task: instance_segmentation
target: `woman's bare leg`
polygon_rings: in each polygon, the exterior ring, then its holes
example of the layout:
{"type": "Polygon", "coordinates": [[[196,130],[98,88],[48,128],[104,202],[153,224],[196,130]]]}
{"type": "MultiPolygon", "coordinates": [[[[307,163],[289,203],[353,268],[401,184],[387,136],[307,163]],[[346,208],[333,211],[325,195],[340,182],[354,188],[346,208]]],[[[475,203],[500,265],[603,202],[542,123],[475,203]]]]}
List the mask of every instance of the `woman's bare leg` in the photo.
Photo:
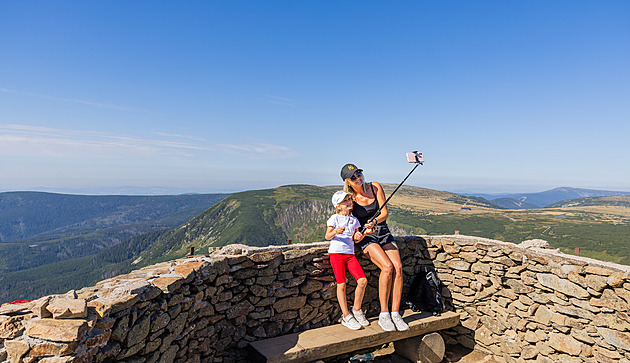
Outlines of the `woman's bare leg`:
{"type": "Polygon", "coordinates": [[[402,297],[403,283],[403,279],[402,264],[399,252],[396,245],[392,243],[383,246],[384,253],[387,255],[393,266],[393,273],[391,295],[392,300],[391,301],[392,311],[400,311],[400,305],[402,297]]]}
{"type": "Polygon", "coordinates": [[[379,299],[381,308],[381,312],[389,312],[389,308],[388,304],[391,290],[391,284],[394,272],[394,267],[388,256],[378,244],[372,243],[365,248],[364,252],[372,262],[376,264],[381,271],[379,277],[379,299]]]}

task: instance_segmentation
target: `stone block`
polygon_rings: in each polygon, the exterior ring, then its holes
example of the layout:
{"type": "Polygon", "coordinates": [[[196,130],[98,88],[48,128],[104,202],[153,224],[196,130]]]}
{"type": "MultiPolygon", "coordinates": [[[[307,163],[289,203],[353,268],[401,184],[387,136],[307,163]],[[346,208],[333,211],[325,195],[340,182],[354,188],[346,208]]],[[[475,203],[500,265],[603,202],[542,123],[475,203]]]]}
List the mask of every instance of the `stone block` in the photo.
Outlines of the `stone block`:
{"type": "Polygon", "coordinates": [[[33,319],[27,322],[25,331],[28,336],[48,340],[62,342],[67,342],[78,341],[83,338],[89,329],[87,322],[88,321],[76,319],[53,319],[46,318],[42,319],[33,319]]]}
{"type": "Polygon", "coordinates": [[[23,357],[27,354],[30,348],[28,343],[25,340],[17,339],[15,340],[8,340],[4,342],[4,346],[6,349],[8,357],[10,362],[21,362],[23,357]]]}
{"type": "Polygon", "coordinates": [[[24,327],[24,322],[34,316],[33,314],[25,314],[23,315],[8,316],[0,315],[0,344],[3,339],[12,339],[22,334],[24,327]]]}
{"type": "Polygon", "coordinates": [[[53,296],[50,300],[46,308],[52,315],[53,318],[58,319],[79,318],[83,318],[87,317],[87,305],[85,299],[73,299],[57,296],[53,296]]]}
{"type": "Polygon", "coordinates": [[[87,302],[87,308],[94,308],[94,311],[102,318],[121,311],[133,306],[136,302],[140,301],[140,297],[138,295],[125,293],[119,290],[113,290],[110,295],[105,295],[94,300],[87,302]]]}
{"type": "Polygon", "coordinates": [[[589,345],[593,345],[595,344],[595,340],[590,336],[586,330],[580,329],[572,329],[571,332],[571,336],[572,336],[577,340],[585,343],[589,345]]]}
{"type": "Polygon", "coordinates": [[[296,310],[304,306],[306,302],[306,296],[296,296],[292,297],[286,298],[279,300],[273,304],[273,306],[276,312],[280,313],[287,310],[292,309],[296,310]]]}
{"type": "Polygon", "coordinates": [[[630,332],[621,332],[614,330],[602,327],[598,327],[597,330],[600,336],[609,344],[617,348],[630,352],[630,332]]]}
{"type": "MultiPolygon", "coordinates": [[[[538,341],[540,342],[536,343],[536,348],[538,352],[544,356],[548,356],[554,352],[554,351],[548,344],[548,342],[538,341]]],[[[537,357],[540,358],[540,356],[537,357]]]]}
{"type": "Polygon", "coordinates": [[[594,314],[588,311],[570,306],[554,305],[551,310],[558,313],[578,318],[585,318],[590,320],[594,318],[594,314]]]}
{"type": "Polygon", "coordinates": [[[589,303],[593,306],[609,308],[615,311],[628,311],[628,303],[624,300],[619,297],[614,291],[610,289],[605,289],[600,298],[591,298],[589,303]]]}
{"type": "Polygon", "coordinates": [[[319,291],[323,288],[324,284],[318,281],[310,280],[309,280],[300,287],[300,292],[303,294],[308,295],[314,292],[319,291]]]}
{"type": "Polygon", "coordinates": [[[150,317],[144,316],[132,326],[130,328],[125,341],[127,347],[131,347],[136,345],[143,341],[148,335],[150,331],[150,317]]]}
{"type": "Polygon", "coordinates": [[[615,288],[614,290],[617,296],[618,296],[624,300],[627,304],[630,304],[630,291],[626,289],[622,288],[615,288]]]}
{"type": "Polygon", "coordinates": [[[543,325],[548,326],[549,326],[551,321],[552,315],[553,313],[545,306],[540,306],[536,311],[536,312],[534,316],[536,322],[543,325]]]}
{"type": "Polygon", "coordinates": [[[608,285],[607,281],[607,277],[596,275],[587,275],[585,278],[586,285],[596,291],[600,292],[604,290],[608,285]]]}
{"type": "Polygon", "coordinates": [[[264,263],[268,263],[276,259],[277,259],[281,258],[282,254],[282,252],[278,251],[262,251],[264,252],[260,252],[254,253],[248,256],[250,260],[257,264],[264,263]]]}
{"type": "Polygon", "coordinates": [[[539,355],[538,349],[534,346],[528,345],[524,347],[523,346],[521,353],[521,358],[525,359],[526,360],[532,360],[537,357],[538,353],[539,355]]]}
{"type": "Polygon", "coordinates": [[[499,335],[503,333],[506,329],[506,325],[498,319],[493,318],[488,316],[482,316],[480,319],[482,325],[486,327],[495,334],[499,335]]]}
{"type": "Polygon", "coordinates": [[[591,297],[586,290],[576,284],[564,279],[559,278],[557,275],[545,273],[540,273],[536,275],[540,284],[568,296],[575,297],[581,299],[585,299],[591,297]]]}
{"type": "Polygon", "coordinates": [[[36,315],[41,318],[47,318],[52,316],[52,312],[51,314],[47,309],[47,307],[51,298],[51,296],[46,296],[39,299],[35,300],[30,303],[29,309],[36,315]]]}
{"type": "Polygon", "coordinates": [[[0,315],[9,315],[29,310],[31,306],[31,302],[27,302],[25,303],[21,303],[7,304],[0,306],[0,315]]]}
{"type": "Polygon", "coordinates": [[[534,344],[538,342],[540,340],[538,336],[536,335],[534,331],[529,330],[524,334],[522,335],[522,339],[527,342],[534,344]]]}
{"type": "Polygon", "coordinates": [[[232,319],[237,317],[240,316],[244,316],[255,310],[255,308],[249,301],[245,300],[233,306],[232,306],[227,310],[226,315],[228,319],[232,319]]]}
{"type": "Polygon", "coordinates": [[[549,335],[549,339],[548,343],[550,347],[560,352],[566,353],[572,356],[577,356],[581,353],[583,344],[575,339],[569,335],[552,332],[549,335]]]}
{"type": "Polygon", "coordinates": [[[176,291],[180,287],[185,280],[181,277],[159,277],[149,282],[165,293],[172,293],[176,291]]]}
{"type": "Polygon", "coordinates": [[[446,262],[447,266],[454,270],[463,271],[470,271],[471,265],[469,262],[459,259],[453,259],[446,262]]]}
{"type": "Polygon", "coordinates": [[[583,273],[590,275],[592,274],[604,276],[608,277],[608,276],[612,275],[615,271],[605,268],[598,267],[596,266],[588,265],[583,268],[583,273]]]}
{"type": "Polygon", "coordinates": [[[54,355],[59,356],[72,354],[76,352],[78,347],[78,343],[73,341],[74,342],[64,343],[48,341],[39,341],[38,343],[34,343],[29,352],[29,357],[40,357],[54,355]]]}
{"type": "Polygon", "coordinates": [[[588,301],[571,298],[570,301],[574,306],[591,313],[595,313],[595,314],[599,313],[601,309],[597,307],[590,305],[588,301]]]}
{"type": "Polygon", "coordinates": [[[625,279],[624,278],[624,273],[620,272],[615,272],[608,277],[606,281],[608,285],[615,288],[622,287],[624,283],[625,279]]]}
{"type": "Polygon", "coordinates": [[[88,348],[96,346],[100,346],[108,342],[111,336],[111,331],[105,331],[98,329],[94,329],[89,332],[87,338],[83,344],[88,348]]]}

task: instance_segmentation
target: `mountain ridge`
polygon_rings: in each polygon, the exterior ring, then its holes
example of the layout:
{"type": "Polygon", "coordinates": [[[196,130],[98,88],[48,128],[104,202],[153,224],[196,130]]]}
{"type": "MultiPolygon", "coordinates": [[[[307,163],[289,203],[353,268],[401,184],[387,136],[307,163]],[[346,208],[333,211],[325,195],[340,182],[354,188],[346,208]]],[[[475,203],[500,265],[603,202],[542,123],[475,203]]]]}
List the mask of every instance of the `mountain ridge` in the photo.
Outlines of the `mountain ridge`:
{"type": "Polygon", "coordinates": [[[543,208],[564,200],[593,197],[616,196],[630,196],[630,192],[590,189],[567,187],[559,187],[548,190],[534,193],[504,193],[496,194],[474,193],[470,194],[487,200],[498,206],[510,209],[526,209],[543,208]]]}

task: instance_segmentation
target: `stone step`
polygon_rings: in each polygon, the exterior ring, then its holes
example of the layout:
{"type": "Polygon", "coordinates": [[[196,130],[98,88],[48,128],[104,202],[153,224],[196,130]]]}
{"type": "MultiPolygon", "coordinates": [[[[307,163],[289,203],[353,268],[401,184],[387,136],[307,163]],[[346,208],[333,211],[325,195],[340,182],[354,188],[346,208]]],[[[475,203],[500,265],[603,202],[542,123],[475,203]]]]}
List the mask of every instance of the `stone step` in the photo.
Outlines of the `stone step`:
{"type": "Polygon", "coordinates": [[[407,310],[403,315],[403,319],[410,326],[409,330],[400,332],[396,331],[390,332],[383,331],[378,324],[377,318],[370,319],[370,325],[357,331],[353,331],[339,324],[314,329],[258,341],[250,343],[252,350],[252,358],[254,362],[280,363],[285,362],[309,362],[324,358],[372,347],[453,327],[459,325],[460,315],[452,311],[445,312],[440,316],[433,316],[428,313],[415,313],[407,310]]]}

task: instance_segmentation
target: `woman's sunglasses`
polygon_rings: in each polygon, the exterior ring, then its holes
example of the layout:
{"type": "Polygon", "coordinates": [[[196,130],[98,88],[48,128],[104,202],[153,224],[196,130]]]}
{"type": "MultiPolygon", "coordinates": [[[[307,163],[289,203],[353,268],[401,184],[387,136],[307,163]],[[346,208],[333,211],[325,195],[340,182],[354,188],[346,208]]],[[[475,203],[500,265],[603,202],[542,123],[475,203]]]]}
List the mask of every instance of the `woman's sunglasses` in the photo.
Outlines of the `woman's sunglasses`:
{"type": "Polygon", "coordinates": [[[355,181],[356,179],[364,177],[362,176],[364,175],[360,172],[357,173],[350,177],[351,182],[352,181],[355,181]]]}

